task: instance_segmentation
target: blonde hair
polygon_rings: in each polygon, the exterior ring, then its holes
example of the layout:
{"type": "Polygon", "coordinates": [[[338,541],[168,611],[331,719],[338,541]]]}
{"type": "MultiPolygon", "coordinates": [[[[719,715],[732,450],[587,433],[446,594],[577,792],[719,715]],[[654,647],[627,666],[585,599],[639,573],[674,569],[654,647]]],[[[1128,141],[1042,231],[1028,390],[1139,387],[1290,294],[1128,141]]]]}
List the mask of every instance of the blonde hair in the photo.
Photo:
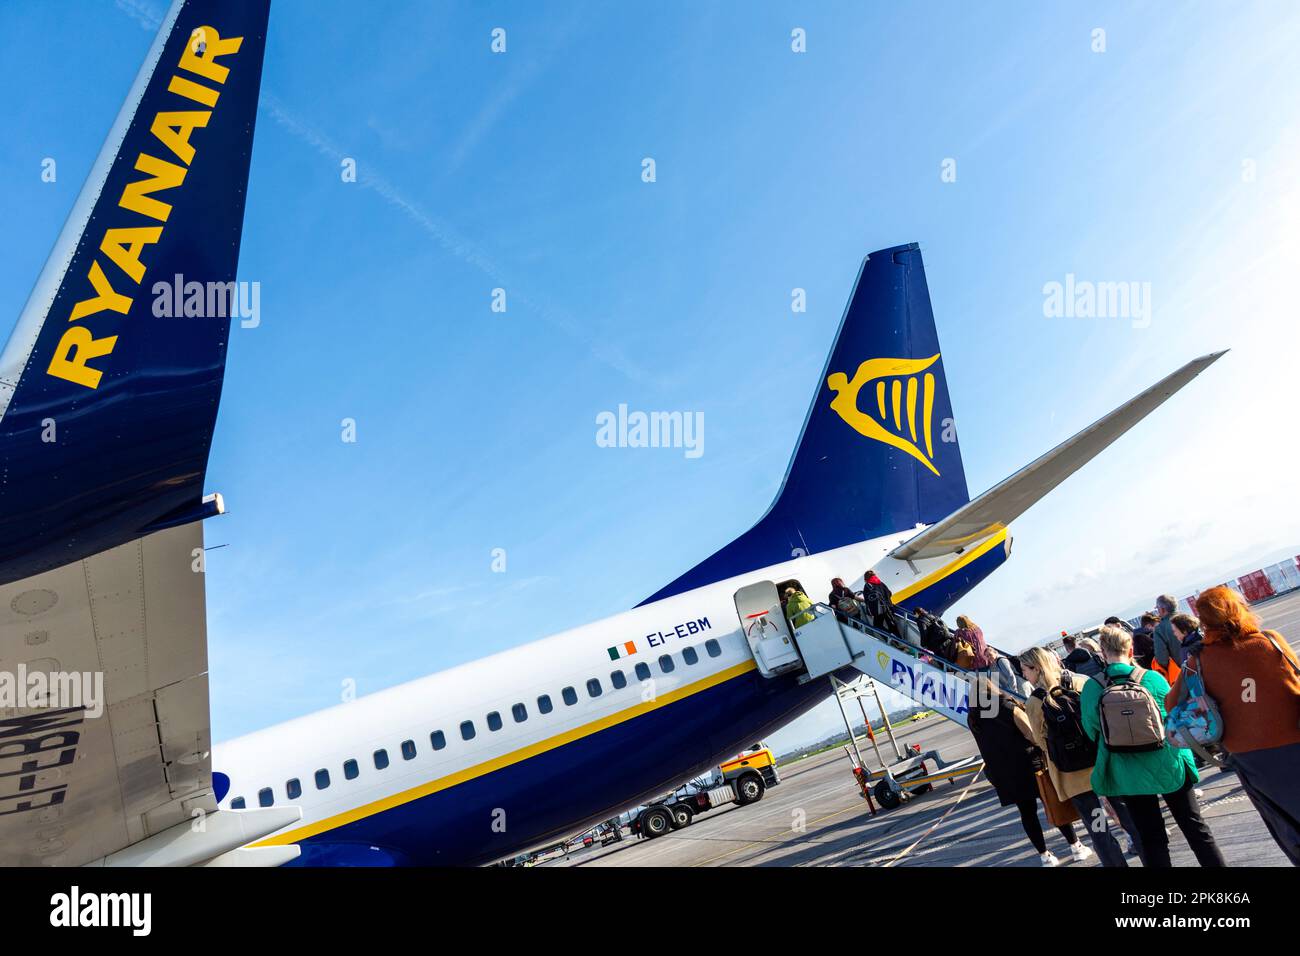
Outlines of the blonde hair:
{"type": "Polygon", "coordinates": [[[964,615],[959,615],[956,620],[959,629],[964,629],[973,630],[976,626],[970,618],[964,615]]]}
{"type": "Polygon", "coordinates": [[[1127,658],[1131,656],[1133,645],[1132,636],[1123,629],[1112,625],[1108,625],[1101,628],[1099,634],[1101,647],[1108,657],[1127,658]]]}
{"type": "Polygon", "coordinates": [[[1100,656],[1102,652],[1101,646],[1092,638],[1083,638],[1078,641],[1078,645],[1083,647],[1089,651],[1100,656]]]}
{"type": "Polygon", "coordinates": [[[1019,655],[1019,659],[1022,665],[1026,665],[1037,669],[1039,673],[1035,686],[1048,692],[1061,683],[1062,670],[1060,660],[1055,654],[1051,653],[1040,647],[1030,647],[1019,655]]]}

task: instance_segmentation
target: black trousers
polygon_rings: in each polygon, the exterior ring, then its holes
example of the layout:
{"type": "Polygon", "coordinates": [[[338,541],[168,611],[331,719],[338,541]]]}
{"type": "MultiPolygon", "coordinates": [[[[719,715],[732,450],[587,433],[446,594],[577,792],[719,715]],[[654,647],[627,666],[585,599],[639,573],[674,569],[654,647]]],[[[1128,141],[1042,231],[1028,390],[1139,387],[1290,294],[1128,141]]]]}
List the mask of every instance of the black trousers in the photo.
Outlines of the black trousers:
{"type": "MultiPolygon", "coordinates": [[[[1040,855],[1047,850],[1044,833],[1038,814],[1038,799],[1031,799],[1016,803],[1021,819],[1022,825],[1031,843],[1040,855]]],[[[1056,828],[1065,840],[1072,845],[1078,842],[1078,837],[1072,824],[1056,828]]]]}
{"type": "Polygon", "coordinates": [[[1172,867],[1168,839],[1160,804],[1162,799],[1182,832],[1200,865],[1204,867],[1225,867],[1226,863],[1214,839],[1213,834],[1201,815],[1198,802],[1193,791],[1195,781],[1191,774],[1187,772],[1183,786],[1176,791],[1159,796],[1153,795],[1125,796],[1121,798],[1127,808],[1140,839],[1140,856],[1144,867],[1172,867]]]}

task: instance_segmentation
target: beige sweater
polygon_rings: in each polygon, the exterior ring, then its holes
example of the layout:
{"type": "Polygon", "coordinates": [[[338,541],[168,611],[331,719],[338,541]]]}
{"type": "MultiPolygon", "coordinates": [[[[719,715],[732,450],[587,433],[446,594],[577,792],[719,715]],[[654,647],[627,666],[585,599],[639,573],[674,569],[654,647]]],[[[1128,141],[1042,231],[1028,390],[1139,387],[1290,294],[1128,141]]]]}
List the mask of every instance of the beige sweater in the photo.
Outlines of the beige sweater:
{"type": "MultiPolygon", "coordinates": [[[[1060,799],[1067,799],[1088,792],[1092,789],[1091,780],[1092,767],[1070,772],[1063,772],[1052,762],[1047,750],[1046,723],[1043,714],[1044,703],[1037,697],[1031,696],[1025,704],[1031,732],[1026,736],[1042,750],[1047,762],[1049,776],[1060,799]]],[[[1066,677],[1073,677],[1073,688],[1080,693],[1088,678],[1067,673],[1066,677]]]]}

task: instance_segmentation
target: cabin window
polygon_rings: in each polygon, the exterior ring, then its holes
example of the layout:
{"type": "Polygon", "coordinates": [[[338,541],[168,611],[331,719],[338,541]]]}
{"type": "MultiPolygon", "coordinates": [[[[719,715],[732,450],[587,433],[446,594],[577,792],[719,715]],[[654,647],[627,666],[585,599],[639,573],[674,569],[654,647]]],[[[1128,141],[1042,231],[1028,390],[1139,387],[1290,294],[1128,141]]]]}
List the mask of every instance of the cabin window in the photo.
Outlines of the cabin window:
{"type": "Polygon", "coordinates": [[[544,715],[550,713],[553,709],[553,705],[549,695],[542,695],[537,698],[538,711],[544,715]]]}
{"type": "Polygon", "coordinates": [[[602,693],[602,688],[598,679],[594,678],[588,680],[586,686],[588,693],[591,698],[598,698],[602,693]]]}
{"type": "Polygon", "coordinates": [[[575,689],[571,686],[562,689],[562,698],[565,704],[569,706],[575,705],[577,702],[577,695],[575,689]]]}
{"type": "Polygon", "coordinates": [[[705,644],[706,651],[709,657],[715,658],[721,656],[721,647],[716,639],[709,639],[705,644]]]}
{"type": "Polygon", "coordinates": [[[415,758],[417,753],[415,742],[409,739],[402,742],[401,747],[401,752],[404,760],[411,760],[415,758]]]}
{"type": "Polygon", "coordinates": [[[288,799],[293,800],[297,799],[301,796],[302,788],[299,779],[295,778],[286,781],[286,791],[288,799]]]}
{"type": "Polygon", "coordinates": [[[271,788],[261,788],[258,793],[258,802],[260,807],[269,807],[273,805],[273,794],[271,788]]]}
{"type": "Polygon", "coordinates": [[[698,661],[698,654],[694,647],[687,647],[683,649],[682,655],[684,660],[687,665],[695,665],[698,661]]]}
{"type": "Polygon", "coordinates": [[[379,749],[374,752],[373,756],[375,769],[380,770],[386,769],[389,765],[389,758],[386,749],[379,749]]]}
{"type": "Polygon", "coordinates": [[[649,666],[643,662],[635,664],[635,673],[638,679],[642,681],[649,680],[651,677],[651,672],[649,666]]]}
{"type": "Polygon", "coordinates": [[[488,713],[486,720],[490,731],[499,731],[502,727],[503,723],[499,712],[494,712],[488,713]]]}
{"type": "Polygon", "coordinates": [[[467,720],[460,723],[460,732],[463,740],[467,741],[473,739],[476,733],[474,725],[472,721],[467,720]]]}
{"type": "Polygon", "coordinates": [[[675,665],[671,655],[666,654],[659,657],[658,662],[662,672],[666,674],[671,672],[675,669],[675,665]]]}
{"type": "Polygon", "coordinates": [[[627,678],[621,670],[611,671],[610,677],[611,683],[615,690],[627,687],[627,678]]]}
{"type": "Polygon", "coordinates": [[[343,767],[345,778],[349,780],[355,779],[359,774],[358,762],[354,759],[350,759],[344,762],[343,767]]]}
{"type": "Polygon", "coordinates": [[[515,722],[520,723],[524,722],[527,718],[528,714],[525,705],[522,703],[517,703],[512,706],[512,715],[515,722]]]}
{"type": "Polygon", "coordinates": [[[318,790],[324,790],[330,786],[330,776],[327,769],[319,769],[315,774],[315,785],[318,790]]]}
{"type": "Polygon", "coordinates": [[[237,809],[241,810],[246,808],[246,802],[243,796],[232,798],[230,805],[231,809],[237,809]]]}
{"type": "Polygon", "coordinates": [[[440,730],[431,733],[430,738],[431,745],[434,751],[443,749],[446,745],[445,734],[440,730]]]}

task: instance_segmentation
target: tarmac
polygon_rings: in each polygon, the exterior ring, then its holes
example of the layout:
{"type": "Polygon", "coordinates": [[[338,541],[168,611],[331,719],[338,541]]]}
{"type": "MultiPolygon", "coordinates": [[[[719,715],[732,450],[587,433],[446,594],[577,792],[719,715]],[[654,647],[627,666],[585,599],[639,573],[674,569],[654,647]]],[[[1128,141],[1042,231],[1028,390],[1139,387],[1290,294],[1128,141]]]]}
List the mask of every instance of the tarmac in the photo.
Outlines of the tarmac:
{"type": "MultiPolygon", "coordinates": [[[[698,817],[690,826],[650,841],[627,836],[618,844],[575,851],[540,865],[558,866],[1041,866],[1023,831],[1015,807],[1002,807],[983,775],[939,784],[930,792],[872,816],[851,775],[850,763],[841,748],[781,765],[781,784],[768,790],[760,802],[744,807],[727,806],[698,817]]],[[[1229,865],[1289,866],[1232,773],[1214,769],[1201,772],[1202,810],[1229,865]]],[[[900,745],[919,744],[923,751],[937,750],[947,762],[977,753],[967,730],[936,715],[894,729],[900,745]]],[[[1297,591],[1255,606],[1266,627],[1277,630],[1295,645],[1300,637],[1300,595],[1297,591]]],[[[1196,866],[1192,853],[1166,811],[1174,866],[1196,866]]],[[[1045,824],[1048,846],[1065,866],[1098,866],[1095,856],[1080,863],[1072,862],[1065,839],[1045,824]]],[[[865,738],[858,743],[869,766],[875,767],[874,753],[865,738]]],[[[878,740],[887,759],[892,755],[888,739],[881,733],[878,740]]],[[[1130,866],[1141,866],[1135,854],[1129,854],[1130,866]]]]}

